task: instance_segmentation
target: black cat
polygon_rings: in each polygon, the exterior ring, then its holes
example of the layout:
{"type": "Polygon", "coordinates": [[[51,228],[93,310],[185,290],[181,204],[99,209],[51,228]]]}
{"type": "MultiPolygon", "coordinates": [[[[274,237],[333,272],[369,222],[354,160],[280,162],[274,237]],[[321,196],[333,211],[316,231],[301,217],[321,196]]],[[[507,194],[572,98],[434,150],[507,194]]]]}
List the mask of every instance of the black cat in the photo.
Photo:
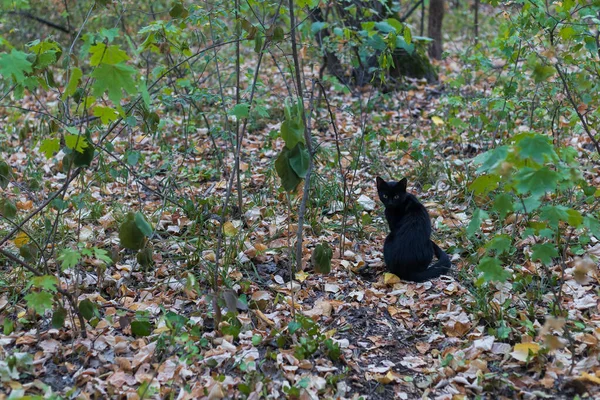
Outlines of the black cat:
{"type": "Polygon", "coordinates": [[[391,181],[386,183],[382,178],[376,177],[378,194],[385,207],[385,216],[390,228],[390,233],[386,238],[384,245],[384,258],[388,271],[405,280],[420,282],[435,278],[447,272],[451,266],[450,260],[447,254],[430,239],[432,229],[428,212],[415,196],[406,192],[407,184],[407,179],[405,178],[398,182],[391,181]],[[428,269],[434,254],[439,260],[428,269]]]}

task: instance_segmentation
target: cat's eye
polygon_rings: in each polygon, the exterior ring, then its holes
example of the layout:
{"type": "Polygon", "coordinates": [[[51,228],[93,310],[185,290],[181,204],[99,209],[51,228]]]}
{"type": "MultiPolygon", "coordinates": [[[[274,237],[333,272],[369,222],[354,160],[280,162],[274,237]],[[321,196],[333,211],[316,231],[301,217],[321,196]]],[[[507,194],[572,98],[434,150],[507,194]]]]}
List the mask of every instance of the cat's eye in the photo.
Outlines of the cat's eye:
{"type": "Polygon", "coordinates": [[[387,199],[388,196],[385,194],[384,194],[381,196],[385,199],[387,199]]]}
{"type": "Polygon", "coordinates": [[[399,195],[395,195],[394,198],[394,199],[398,199],[399,197],[399,195]]]}

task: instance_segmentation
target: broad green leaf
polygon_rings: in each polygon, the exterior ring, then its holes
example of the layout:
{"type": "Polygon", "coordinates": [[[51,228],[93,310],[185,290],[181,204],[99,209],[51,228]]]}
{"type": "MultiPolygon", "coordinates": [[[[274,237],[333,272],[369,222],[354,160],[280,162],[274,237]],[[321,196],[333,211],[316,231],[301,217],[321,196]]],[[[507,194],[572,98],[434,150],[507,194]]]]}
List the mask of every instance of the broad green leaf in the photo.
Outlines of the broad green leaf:
{"type": "Polygon", "coordinates": [[[241,103],[236,105],[235,105],[231,110],[229,114],[235,116],[239,119],[248,118],[249,114],[249,109],[250,107],[248,103],[241,103]]]}
{"type": "Polygon", "coordinates": [[[0,53],[0,74],[7,80],[13,78],[18,83],[22,83],[25,79],[25,73],[29,73],[32,72],[32,64],[27,58],[29,54],[13,49],[12,49],[10,54],[6,53],[0,53]]]}
{"type": "Polygon", "coordinates": [[[538,163],[542,163],[547,159],[555,159],[557,156],[550,138],[546,136],[537,134],[527,136],[518,142],[518,146],[520,149],[520,156],[525,159],[530,158],[538,163]]]}
{"type": "Polygon", "coordinates": [[[29,243],[19,248],[19,253],[25,260],[29,262],[33,262],[37,260],[36,259],[38,255],[38,248],[34,245],[31,243],[29,243]]]}
{"type": "Polygon", "coordinates": [[[546,65],[539,64],[534,67],[533,75],[535,83],[540,83],[546,81],[552,76],[554,75],[556,71],[554,67],[547,65],[546,65]]]}
{"type": "Polygon", "coordinates": [[[9,165],[4,161],[0,161],[0,187],[5,188],[7,187],[10,181],[11,177],[11,169],[9,165]]]}
{"type": "Polygon", "coordinates": [[[17,210],[16,206],[13,202],[6,198],[7,199],[1,199],[0,202],[0,216],[4,218],[13,219],[17,214],[17,210]]]}
{"type": "Polygon", "coordinates": [[[484,195],[497,188],[500,180],[500,176],[491,174],[485,174],[487,175],[482,175],[478,177],[469,185],[469,189],[473,190],[476,195],[484,195]]]}
{"type": "Polygon", "coordinates": [[[80,302],[78,306],[79,310],[79,311],[84,318],[89,321],[93,318],[98,314],[98,309],[97,305],[90,300],[89,299],[85,299],[81,301],[80,302]]]}
{"type": "Polygon", "coordinates": [[[44,275],[42,276],[36,276],[31,278],[31,282],[34,287],[41,289],[45,289],[51,292],[55,292],[58,284],[58,280],[55,276],[51,275],[44,275]]]}
{"type": "Polygon", "coordinates": [[[491,250],[495,250],[498,255],[505,253],[509,253],[512,244],[512,240],[510,236],[505,234],[500,234],[493,237],[485,246],[486,248],[491,250]]]}
{"type": "Polygon", "coordinates": [[[333,251],[325,241],[321,244],[317,244],[311,255],[311,261],[314,268],[315,272],[319,273],[326,274],[330,273],[331,269],[331,260],[333,255],[333,251]]]}
{"type": "Polygon", "coordinates": [[[25,298],[28,307],[33,308],[37,314],[42,315],[46,312],[45,311],[52,308],[53,299],[53,295],[44,291],[39,292],[33,292],[28,294],[25,298]]]}
{"type": "Polygon", "coordinates": [[[566,211],[568,216],[567,219],[568,224],[575,228],[577,228],[581,227],[582,223],[583,223],[584,219],[583,215],[578,211],[573,209],[569,209],[566,211]]]}
{"type": "Polygon", "coordinates": [[[298,185],[301,181],[301,179],[296,173],[290,165],[289,157],[291,152],[285,147],[284,147],[275,162],[275,168],[278,175],[281,179],[282,185],[285,190],[289,192],[293,191],[298,185]]]}
{"type": "Polygon", "coordinates": [[[299,143],[304,143],[304,126],[302,122],[295,119],[286,119],[282,124],[280,130],[281,136],[284,141],[287,149],[292,149],[299,143]]]}
{"type": "Polygon", "coordinates": [[[477,267],[478,270],[483,273],[483,279],[487,282],[493,281],[496,282],[504,282],[510,277],[510,273],[503,268],[499,260],[495,258],[489,257],[483,257],[477,267]]]}
{"type": "Polygon", "coordinates": [[[100,118],[103,124],[107,124],[116,120],[119,118],[119,113],[111,107],[100,106],[96,106],[93,110],[93,115],[100,118]]]}
{"type": "Polygon", "coordinates": [[[51,324],[53,328],[58,329],[62,328],[64,326],[64,322],[66,318],[67,312],[66,308],[60,307],[56,309],[55,309],[52,316],[51,324]]]}
{"type": "Polygon", "coordinates": [[[569,216],[567,212],[567,207],[558,205],[559,206],[545,206],[540,209],[540,216],[549,223],[550,226],[556,229],[559,225],[559,222],[568,220],[569,216]]]}
{"type": "Polygon", "coordinates": [[[289,154],[289,162],[291,167],[297,175],[301,178],[305,178],[308,170],[310,160],[310,156],[306,148],[302,143],[298,143],[291,151],[289,154]]]}
{"type": "Polygon", "coordinates": [[[142,213],[136,211],[134,219],[136,225],[140,230],[146,237],[150,237],[152,235],[153,231],[152,227],[147,221],[142,213]]]}
{"type": "Polygon", "coordinates": [[[501,146],[491,150],[490,150],[475,157],[473,161],[475,165],[481,165],[477,170],[478,173],[485,173],[494,172],[495,170],[501,163],[505,161],[508,154],[508,146],[501,146]]]}
{"type": "Polygon", "coordinates": [[[181,1],[174,1],[170,10],[169,11],[169,15],[173,18],[178,18],[182,19],[186,18],[189,14],[189,12],[184,6],[181,1]]]}
{"type": "Polygon", "coordinates": [[[559,176],[557,172],[551,170],[547,167],[543,167],[537,170],[527,167],[523,167],[515,176],[517,192],[523,194],[530,192],[533,194],[543,194],[548,191],[552,191],[556,189],[557,183],[559,176]]]}
{"type": "Polygon", "coordinates": [[[284,31],[282,27],[278,26],[276,26],[273,32],[272,39],[272,41],[276,43],[284,40],[284,31]]]}
{"type": "Polygon", "coordinates": [[[61,266],[63,270],[75,267],[79,262],[81,258],[81,254],[80,251],[71,249],[70,248],[66,248],[61,251],[58,260],[62,261],[61,266]]]}
{"type": "Polygon", "coordinates": [[[502,220],[504,219],[508,214],[514,210],[514,206],[512,196],[505,193],[501,193],[494,198],[493,210],[497,212],[502,220]]]}
{"type": "Polygon", "coordinates": [[[311,32],[313,35],[317,33],[323,29],[327,28],[328,24],[327,22],[317,21],[318,22],[313,22],[311,26],[311,32]]]}
{"type": "Polygon", "coordinates": [[[152,326],[150,322],[149,321],[141,320],[136,320],[131,322],[131,330],[133,335],[137,337],[143,337],[148,336],[151,334],[152,330],[152,326]]]}
{"type": "Polygon", "coordinates": [[[91,46],[90,51],[91,54],[90,63],[93,66],[97,66],[101,64],[107,64],[114,65],[120,63],[129,59],[129,58],[125,51],[121,50],[119,46],[115,45],[107,45],[103,43],[99,43],[91,46]]]}
{"type": "Polygon", "coordinates": [[[84,136],[77,134],[66,134],[64,137],[66,146],[70,149],[80,153],[83,153],[85,149],[89,146],[84,136]]]}
{"type": "Polygon", "coordinates": [[[290,321],[288,324],[288,330],[290,334],[293,334],[301,328],[301,324],[299,322],[295,321],[290,321]]]}
{"type": "Polygon", "coordinates": [[[466,231],[469,236],[473,236],[474,234],[480,230],[481,223],[486,219],[488,218],[488,213],[485,211],[478,208],[474,211],[470,222],[466,230],[466,231]]]}
{"type": "Polygon", "coordinates": [[[152,249],[148,247],[144,247],[146,248],[140,250],[136,256],[136,259],[139,264],[145,269],[146,269],[153,264],[152,251],[152,249]]]}
{"type": "Polygon", "coordinates": [[[51,158],[52,156],[60,150],[60,140],[59,138],[56,138],[52,139],[43,139],[41,143],[39,148],[42,153],[44,154],[47,159],[51,158]]]}
{"type": "Polygon", "coordinates": [[[127,213],[126,219],[121,225],[119,229],[119,237],[121,245],[126,248],[133,250],[140,250],[143,246],[145,240],[145,236],[137,225],[135,221],[135,217],[134,213],[127,213]]]}
{"type": "Polygon", "coordinates": [[[83,75],[81,69],[80,69],[76,67],[71,70],[71,73],[69,81],[67,87],[66,87],[62,97],[62,100],[66,100],[67,97],[72,96],[75,92],[79,84],[80,80],[83,75]]]}
{"type": "Polygon", "coordinates": [[[548,266],[552,264],[552,259],[559,256],[558,251],[555,245],[550,243],[543,243],[541,244],[536,244],[531,247],[533,251],[531,256],[532,260],[540,260],[543,264],[548,266]]]}
{"type": "Polygon", "coordinates": [[[94,96],[99,97],[105,92],[108,92],[108,96],[111,101],[116,104],[119,104],[124,90],[131,95],[137,93],[135,82],[133,78],[136,70],[133,68],[124,64],[118,64],[114,65],[106,64],[101,64],[93,71],[92,76],[96,79],[92,87],[94,96]]]}

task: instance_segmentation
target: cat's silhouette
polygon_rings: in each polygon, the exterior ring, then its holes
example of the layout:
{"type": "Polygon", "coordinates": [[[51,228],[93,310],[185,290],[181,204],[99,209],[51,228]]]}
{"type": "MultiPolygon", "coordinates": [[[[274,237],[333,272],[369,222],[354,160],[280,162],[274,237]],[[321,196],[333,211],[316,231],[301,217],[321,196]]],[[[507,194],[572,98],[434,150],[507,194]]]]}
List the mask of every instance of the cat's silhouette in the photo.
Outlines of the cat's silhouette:
{"type": "Polygon", "coordinates": [[[451,263],[447,254],[430,239],[432,229],[429,215],[426,209],[415,196],[407,192],[407,179],[405,178],[398,182],[392,181],[386,181],[377,176],[377,188],[379,197],[385,207],[385,216],[390,228],[390,232],[384,242],[384,259],[388,271],[405,280],[420,282],[435,278],[447,272],[451,268],[451,263]],[[434,255],[438,258],[438,262],[429,267],[434,255]]]}

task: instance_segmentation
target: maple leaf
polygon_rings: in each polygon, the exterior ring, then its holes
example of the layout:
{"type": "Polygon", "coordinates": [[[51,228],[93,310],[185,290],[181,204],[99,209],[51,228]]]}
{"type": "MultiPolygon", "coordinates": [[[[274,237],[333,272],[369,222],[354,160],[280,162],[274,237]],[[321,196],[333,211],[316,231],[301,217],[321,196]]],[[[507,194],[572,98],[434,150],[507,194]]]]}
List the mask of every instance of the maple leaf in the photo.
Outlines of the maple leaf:
{"type": "Polygon", "coordinates": [[[49,293],[43,291],[41,292],[33,292],[24,297],[27,302],[27,305],[35,310],[39,315],[43,315],[44,312],[52,307],[52,302],[53,296],[49,293]]]}
{"type": "Polygon", "coordinates": [[[17,50],[13,49],[10,54],[6,53],[0,54],[0,74],[6,79],[13,77],[17,83],[22,83],[25,79],[25,73],[32,72],[32,63],[27,60],[28,54],[17,50]]]}
{"type": "Polygon", "coordinates": [[[39,148],[39,149],[45,156],[48,159],[52,157],[54,153],[57,153],[60,149],[60,140],[57,138],[53,139],[46,139],[42,140],[42,142],[39,148]]]}
{"type": "Polygon", "coordinates": [[[100,64],[107,64],[112,65],[119,64],[120,62],[128,60],[129,58],[125,51],[121,50],[118,45],[114,45],[106,46],[103,42],[95,45],[90,48],[90,52],[92,55],[90,59],[90,64],[93,66],[97,66],[100,64]]]}
{"type": "Polygon", "coordinates": [[[96,79],[93,85],[93,94],[97,97],[101,96],[104,92],[108,91],[108,98],[116,104],[119,104],[122,97],[122,91],[124,90],[129,94],[133,94],[137,93],[137,89],[133,77],[135,69],[124,64],[118,64],[114,65],[106,64],[102,64],[96,68],[92,74],[92,77],[96,79]]]}

